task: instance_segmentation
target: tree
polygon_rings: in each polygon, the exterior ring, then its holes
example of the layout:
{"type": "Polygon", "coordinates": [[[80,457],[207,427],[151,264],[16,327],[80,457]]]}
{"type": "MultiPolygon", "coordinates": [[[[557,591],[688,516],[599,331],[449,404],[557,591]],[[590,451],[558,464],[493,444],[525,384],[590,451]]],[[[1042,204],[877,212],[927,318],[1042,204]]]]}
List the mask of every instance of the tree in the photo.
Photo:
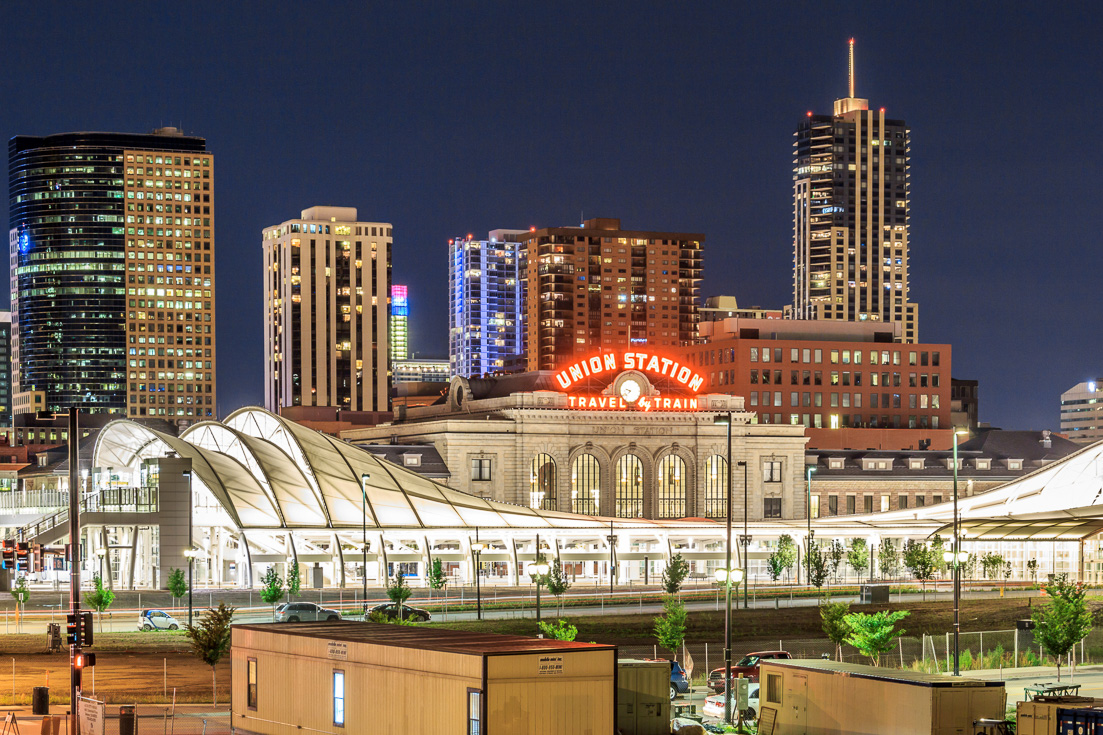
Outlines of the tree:
{"type": "Polygon", "coordinates": [[[300,596],[301,588],[301,573],[299,563],[295,561],[288,566],[286,585],[288,602],[292,596],[300,596]]]}
{"type": "Polygon", "coordinates": [[[860,581],[863,571],[869,566],[870,556],[870,552],[865,539],[859,538],[855,538],[851,540],[849,551],[847,551],[847,562],[856,573],[860,581]]]}
{"type": "Polygon", "coordinates": [[[662,577],[662,585],[665,592],[672,595],[677,594],[689,573],[689,564],[681,554],[675,554],[671,558],[663,572],[662,577]]]}
{"type": "Polygon", "coordinates": [[[1045,586],[1050,599],[1046,605],[1033,608],[1032,617],[1035,625],[1034,636],[1056,660],[1058,678],[1060,682],[1060,669],[1062,657],[1090,632],[1092,625],[1092,617],[1086,602],[1086,591],[1082,584],[1069,584],[1065,575],[1057,575],[1052,583],[1045,586]]]}
{"type": "Polygon", "coordinates": [[[899,564],[899,553],[897,548],[891,539],[884,539],[878,552],[878,560],[881,571],[882,578],[889,577],[895,577],[898,572],[899,564]]]}
{"type": "Polygon", "coordinates": [[[945,548],[944,543],[940,535],[936,534],[933,537],[929,546],[929,550],[932,560],[933,567],[932,574],[937,571],[940,575],[946,572],[947,568],[947,563],[945,562],[944,555],[945,548]]]}
{"type": "Polygon", "coordinates": [[[825,634],[836,646],[836,656],[841,662],[841,645],[846,642],[850,632],[850,626],[845,622],[845,618],[849,613],[849,604],[845,602],[839,602],[833,603],[828,601],[819,605],[822,629],[825,634]]]}
{"type": "Polygon", "coordinates": [[[404,576],[401,572],[397,572],[393,583],[388,584],[387,591],[388,598],[398,607],[398,620],[403,621],[403,607],[406,601],[412,594],[412,590],[404,581],[404,576]]]}
{"type": "Polygon", "coordinates": [[[545,583],[548,590],[556,598],[557,604],[557,610],[561,610],[561,596],[570,588],[571,584],[563,570],[560,559],[556,558],[553,562],[550,569],[549,574],[545,576],[545,583]]]}
{"type": "Polygon", "coordinates": [[[819,591],[822,591],[822,587],[826,583],[829,571],[829,564],[827,555],[819,545],[814,542],[810,544],[805,556],[806,568],[809,583],[819,591]]]}
{"type": "Polygon", "coordinates": [[[440,558],[434,558],[427,575],[427,582],[430,588],[434,590],[441,590],[447,585],[447,578],[443,570],[443,565],[440,558]]]}
{"type": "Polygon", "coordinates": [[[216,665],[229,649],[231,641],[231,622],[235,608],[228,607],[221,601],[217,609],[208,609],[200,618],[197,625],[187,626],[186,631],[190,641],[193,654],[212,668],[212,682],[213,702],[217,706],[216,665]]]}
{"type": "Polygon", "coordinates": [[[182,569],[172,568],[167,581],[167,587],[174,600],[181,598],[187,593],[188,589],[185,573],[182,569]]]}
{"type": "Polygon", "coordinates": [[[977,577],[978,556],[974,553],[969,553],[965,561],[962,566],[962,574],[967,578],[972,579],[977,577]]]}
{"type": "Polygon", "coordinates": [[[1027,572],[1028,572],[1035,585],[1037,583],[1038,562],[1036,558],[1031,558],[1026,563],[1027,572]]]}
{"type": "MultiPolygon", "coordinates": [[[[904,565],[916,579],[920,581],[921,585],[926,581],[932,579],[936,566],[933,550],[924,543],[909,539],[904,545],[903,554],[904,565]]],[[[923,586],[924,599],[925,601],[925,586],[923,586]]]]}
{"type": "Polygon", "coordinates": [[[29,598],[29,590],[27,586],[27,581],[25,576],[19,576],[16,580],[12,588],[11,593],[12,597],[16,600],[17,604],[24,606],[29,598]]]}
{"type": "Polygon", "coordinates": [[[677,653],[683,642],[685,637],[687,613],[684,604],[677,598],[672,595],[663,602],[664,613],[655,619],[654,631],[659,645],[674,652],[676,659],[677,653]]]}
{"type": "Polygon", "coordinates": [[[839,572],[842,562],[845,557],[845,548],[839,540],[835,539],[831,543],[828,553],[832,575],[837,585],[839,581],[839,572]]]}
{"type": "Polygon", "coordinates": [[[778,540],[778,547],[777,551],[780,555],[782,564],[787,576],[795,564],[798,556],[796,543],[791,536],[787,534],[782,534],[778,540]]]}
{"type": "Polygon", "coordinates": [[[104,587],[102,579],[99,574],[93,574],[93,580],[94,590],[85,594],[84,600],[87,605],[99,613],[100,632],[103,633],[103,614],[111,605],[115,599],[115,593],[111,590],[104,587]]]}
{"type": "Polygon", "coordinates": [[[853,613],[844,616],[843,620],[850,630],[845,642],[855,647],[862,653],[870,657],[873,665],[878,666],[880,655],[891,649],[896,638],[902,636],[905,630],[895,630],[895,624],[911,613],[898,609],[897,611],[881,611],[873,614],[853,613]]]}
{"type": "Polygon", "coordinates": [[[260,591],[260,595],[263,601],[268,604],[273,605],[278,602],[283,595],[283,580],[276,572],[274,566],[270,566],[261,578],[262,587],[260,591]]]}
{"type": "Polygon", "coordinates": [[[569,624],[567,620],[559,619],[551,623],[542,620],[539,624],[539,628],[546,638],[564,641],[574,641],[578,632],[576,626],[569,624]]]}

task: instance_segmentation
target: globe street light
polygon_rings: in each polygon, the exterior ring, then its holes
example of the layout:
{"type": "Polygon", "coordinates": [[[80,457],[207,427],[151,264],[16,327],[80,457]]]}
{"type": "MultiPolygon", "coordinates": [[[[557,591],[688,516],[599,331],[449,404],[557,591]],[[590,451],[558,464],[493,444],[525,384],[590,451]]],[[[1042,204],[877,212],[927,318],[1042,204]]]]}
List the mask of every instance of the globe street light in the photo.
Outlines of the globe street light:
{"type": "Polygon", "coordinates": [[[188,561],[188,626],[192,628],[193,620],[193,574],[194,560],[198,552],[195,548],[188,548],[183,552],[188,561]]]}
{"type": "Polygon", "coordinates": [[[549,571],[550,567],[546,560],[541,558],[539,540],[537,535],[536,552],[536,559],[535,570],[537,575],[536,580],[536,618],[539,630],[541,619],[540,590],[544,577],[549,571]]]}
{"type": "Polygon", "coordinates": [[[731,725],[732,720],[731,703],[731,663],[730,659],[732,626],[731,625],[731,591],[732,583],[738,584],[744,580],[744,572],[740,569],[719,568],[714,572],[716,581],[726,585],[725,636],[725,691],[724,720],[726,724],[731,725]]]}
{"type": "MultiPolygon", "coordinates": [[[[475,556],[475,581],[477,601],[477,619],[482,621],[480,580],[481,552],[487,548],[486,544],[476,540],[470,547],[475,556]]],[[[476,531],[476,538],[477,540],[477,529],[476,531]]]]}
{"type": "Polygon", "coordinates": [[[958,497],[958,435],[967,435],[968,431],[956,428],[953,433],[953,541],[952,558],[953,564],[954,608],[954,676],[960,675],[959,664],[960,604],[960,565],[965,555],[961,552],[961,536],[959,526],[958,497]]]}
{"type": "MultiPolygon", "coordinates": [[[[812,488],[811,483],[812,475],[816,470],[816,466],[809,464],[806,468],[806,493],[807,529],[807,540],[805,561],[806,567],[806,576],[810,576],[810,572],[809,553],[813,539],[813,535],[811,527],[811,520],[812,516],[811,509],[812,488]]],[[[808,579],[809,586],[812,580],[808,579]]]]}

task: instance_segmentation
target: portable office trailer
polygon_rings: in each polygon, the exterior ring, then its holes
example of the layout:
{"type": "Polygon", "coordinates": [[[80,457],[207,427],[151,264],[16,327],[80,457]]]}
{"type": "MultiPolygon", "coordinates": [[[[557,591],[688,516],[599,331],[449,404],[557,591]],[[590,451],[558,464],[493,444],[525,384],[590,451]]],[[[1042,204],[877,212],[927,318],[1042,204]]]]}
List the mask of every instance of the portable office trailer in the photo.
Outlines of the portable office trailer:
{"type": "Polygon", "coordinates": [[[1058,709],[1070,709],[1089,708],[1103,706],[1103,699],[1077,696],[1039,696],[1031,700],[1018,702],[1016,709],[1016,735],[1057,735],[1059,722],[1058,709]]]}
{"type": "Polygon", "coordinates": [[[616,724],[618,732],[624,735],[666,735],[670,730],[670,689],[671,667],[669,661],[653,661],[629,659],[620,659],[617,663],[617,709],[616,724]]]}
{"type": "Polygon", "coordinates": [[[616,704],[616,650],[615,646],[381,624],[337,621],[312,623],[235,625],[232,630],[232,722],[235,729],[268,735],[300,735],[304,733],[462,733],[469,735],[612,735],[616,704]]]}
{"type": "Polygon", "coordinates": [[[829,735],[847,733],[893,733],[897,735],[972,735],[972,721],[982,718],[1004,719],[1005,683],[823,660],[763,660],[760,666],[760,733],[772,732],[778,734],[829,735]]]}

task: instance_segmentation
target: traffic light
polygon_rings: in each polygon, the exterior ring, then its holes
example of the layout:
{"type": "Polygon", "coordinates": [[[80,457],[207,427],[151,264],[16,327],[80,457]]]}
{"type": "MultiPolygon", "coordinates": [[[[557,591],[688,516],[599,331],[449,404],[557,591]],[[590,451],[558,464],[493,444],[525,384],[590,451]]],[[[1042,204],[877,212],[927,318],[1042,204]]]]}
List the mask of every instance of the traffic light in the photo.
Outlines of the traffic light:
{"type": "Polygon", "coordinates": [[[92,653],[80,652],[75,655],[73,661],[73,668],[79,670],[93,667],[95,664],[96,654],[92,653]]]}
{"type": "Polygon", "coordinates": [[[80,627],[81,631],[80,633],[81,645],[85,646],[89,646],[93,645],[94,634],[93,633],[93,614],[89,611],[80,613],[81,622],[80,627]]]}
{"type": "Polygon", "coordinates": [[[15,545],[15,567],[16,571],[30,572],[30,544],[26,542],[17,542],[15,545]]]}
{"type": "Polygon", "coordinates": [[[66,617],[67,645],[74,646],[72,645],[81,646],[81,626],[82,624],[81,615],[77,613],[69,613],[66,617]]]}
{"type": "Polygon", "coordinates": [[[14,569],[15,563],[15,542],[10,540],[0,541],[0,550],[2,550],[2,557],[0,557],[0,568],[5,569],[14,569]]]}

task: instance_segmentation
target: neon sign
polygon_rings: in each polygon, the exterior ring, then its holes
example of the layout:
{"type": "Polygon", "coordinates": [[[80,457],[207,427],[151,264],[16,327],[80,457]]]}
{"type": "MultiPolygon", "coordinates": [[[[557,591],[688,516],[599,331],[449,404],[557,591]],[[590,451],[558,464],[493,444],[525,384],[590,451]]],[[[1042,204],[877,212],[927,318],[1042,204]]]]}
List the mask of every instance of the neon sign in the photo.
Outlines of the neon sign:
{"type": "Polygon", "coordinates": [[[568,399],[568,406],[573,409],[592,410],[617,410],[660,411],[693,411],[699,409],[699,399],[695,396],[682,397],[643,396],[633,403],[628,402],[620,396],[588,395],[570,395],[568,399]]]}
{"type": "Polygon", "coordinates": [[[556,374],[556,380],[563,389],[568,389],[582,379],[625,370],[637,370],[668,378],[695,392],[703,385],[703,378],[689,367],[669,358],[645,352],[630,351],[621,353],[603,353],[578,361],[556,374]]]}

